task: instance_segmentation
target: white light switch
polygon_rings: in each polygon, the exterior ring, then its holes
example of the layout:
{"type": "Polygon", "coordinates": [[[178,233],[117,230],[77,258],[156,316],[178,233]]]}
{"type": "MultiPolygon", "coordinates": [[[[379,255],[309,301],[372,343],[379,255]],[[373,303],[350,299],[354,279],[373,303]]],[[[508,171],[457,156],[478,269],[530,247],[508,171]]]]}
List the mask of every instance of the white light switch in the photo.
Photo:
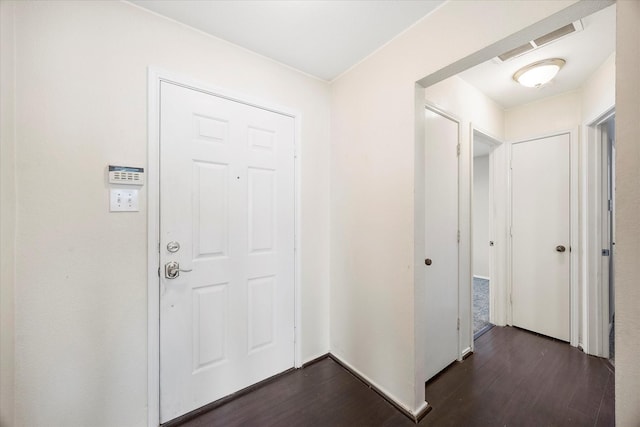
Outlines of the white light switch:
{"type": "Polygon", "coordinates": [[[139,190],[135,189],[110,189],[110,212],[121,212],[130,211],[135,212],[139,211],[139,190]]]}

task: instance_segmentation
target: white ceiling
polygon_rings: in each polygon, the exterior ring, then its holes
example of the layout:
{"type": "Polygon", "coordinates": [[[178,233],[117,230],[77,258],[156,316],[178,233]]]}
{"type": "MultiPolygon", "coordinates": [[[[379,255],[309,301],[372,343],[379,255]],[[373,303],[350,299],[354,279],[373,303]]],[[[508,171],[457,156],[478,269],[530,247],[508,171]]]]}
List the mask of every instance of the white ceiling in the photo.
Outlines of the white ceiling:
{"type": "MultiPolygon", "coordinates": [[[[278,0],[129,0],[134,4],[258,53],[324,80],[331,81],[442,4],[445,0],[278,0]]],[[[585,81],[615,50],[615,4],[581,20],[585,29],[543,47],[503,63],[491,60],[463,72],[458,75],[504,107],[509,108],[579,88],[585,81]],[[516,70],[535,61],[554,57],[564,58],[567,62],[554,81],[539,89],[523,87],[513,81],[512,76],[516,70]]]]}
{"type": "Polygon", "coordinates": [[[477,88],[505,108],[509,108],[579,88],[587,79],[615,50],[615,4],[582,19],[584,30],[574,33],[531,52],[500,64],[490,60],[457,75],[477,88]],[[539,60],[556,57],[565,59],[567,63],[551,83],[539,89],[523,87],[513,80],[512,76],[519,68],[539,60]]]}
{"type": "Polygon", "coordinates": [[[201,0],[197,1],[145,0],[131,0],[132,3],[253,51],[324,80],[332,80],[416,22],[445,1],[442,0],[389,0],[295,1],[201,0]]]}

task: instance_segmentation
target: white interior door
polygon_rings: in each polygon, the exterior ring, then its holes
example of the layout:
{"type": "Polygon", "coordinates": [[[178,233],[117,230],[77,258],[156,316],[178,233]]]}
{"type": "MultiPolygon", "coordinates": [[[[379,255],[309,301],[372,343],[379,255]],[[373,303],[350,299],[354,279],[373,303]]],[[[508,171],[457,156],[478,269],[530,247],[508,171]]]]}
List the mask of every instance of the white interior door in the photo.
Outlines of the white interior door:
{"type": "Polygon", "coordinates": [[[566,341],[570,339],[570,134],[563,134],[512,144],[512,313],[513,325],[566,341]]]}
{"type": "Polygon", "coordinates": [[[293,118],[162,81],[160,100],[160,378],[161,422],[165,422],[294,366],[294,125],[293,118]],[[165,269],[170,262],[179,263],[180,272],[176,278],[168,278],[165,269]]]}
{"type": "Polygon", "coordinates": [[[459,140],[458,123],[442,115],[426,109],[425,148],[425,263],[426,275],[426,328],[427,334],[426,357],[426,381],[432,377],[458,358],[458,159],[457,148],[459,140]]]}

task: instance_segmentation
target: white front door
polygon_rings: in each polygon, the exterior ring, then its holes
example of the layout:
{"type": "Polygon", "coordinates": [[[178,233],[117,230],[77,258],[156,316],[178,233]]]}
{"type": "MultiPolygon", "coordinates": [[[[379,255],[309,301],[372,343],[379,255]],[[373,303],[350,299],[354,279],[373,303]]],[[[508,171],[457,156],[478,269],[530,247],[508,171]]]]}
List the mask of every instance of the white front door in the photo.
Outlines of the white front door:
{"type": "Polygon", "coordinates": [[[457,147],[459,142],[458,123],[442,115],[426,109],[425,146],[425,249],[426,289],[426,330],[427,334],[426,349],[426,381],[432,377],[458,358],[458,163],[457,147]]]}
{"type": "Polygon", "coordinates": [[[294,366],[294,118],[162,81],[160,93],[160,376],[161,423],[168,421],[294,366]],[[179,263],[180,272],[176,278],[167,278],[166,266],[172,262],[179,263]]]}
{"type": "Polygon", "coordinates": [[[569,342],[570,333],[570,134],[562,134],[513,144],[512,149],[512,311],[513,325],[569,342]]]}

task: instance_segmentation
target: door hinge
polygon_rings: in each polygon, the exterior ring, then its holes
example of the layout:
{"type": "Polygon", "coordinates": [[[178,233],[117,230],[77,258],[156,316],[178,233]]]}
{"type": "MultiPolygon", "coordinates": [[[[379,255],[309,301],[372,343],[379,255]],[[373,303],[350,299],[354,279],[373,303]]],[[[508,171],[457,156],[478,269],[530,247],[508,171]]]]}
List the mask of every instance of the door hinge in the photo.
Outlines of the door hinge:
{"type": "Polygon", "coordinates": [[[602,256],[610,256],[610,250],[608,249],[602,249],[602,256]]]}
{"type": "Polygon", "coordinates": [[[459,332],[460,328],[460,318],[458,318],[457,321],[457,329],[459,332]]]}
{"type": "Polygon", "coordinates": [[[459,244],[460,240],[460,232],[458,229],[457,234],[457,241],[459,244]]]}
{"type": "Polygon", "coordinates": [[[160,272],[161,270],[159,266],[157,272],[158,273],[158,277],[160,277],[161,273],[160,272]]]}
{"type": "Polygon", "coordinates": [[[460,156],[461,151],[461,147],[460,144],[458,144],[456,149],[457,155],[458,156],[460,156]]]}
{"type": "Polygon", "coordinates": [[[612,204],[612,200],[610,198],[608,201],[608,211],[611,212],[612,212],[612,208],[613,208],[612,204]]]}

